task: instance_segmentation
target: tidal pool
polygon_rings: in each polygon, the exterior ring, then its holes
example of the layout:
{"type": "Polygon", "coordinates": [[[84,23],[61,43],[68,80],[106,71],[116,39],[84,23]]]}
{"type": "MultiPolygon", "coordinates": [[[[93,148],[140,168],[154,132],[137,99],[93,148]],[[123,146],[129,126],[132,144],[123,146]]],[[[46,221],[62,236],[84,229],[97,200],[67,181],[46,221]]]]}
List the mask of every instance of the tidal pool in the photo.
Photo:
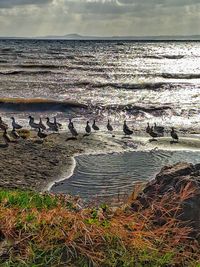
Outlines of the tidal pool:
{"type": "Polygon", "coordinates": [[[132,192],[134,185],[138,182],[144,182],[153,179],[163,166],[173,164],[179,162],[190,162],[195,164],[200,162],[200,153],[192,151],[162,151],[158,150],[149,152],[145,151],[117,153],[110,154],[88,155],[82,155],[75,157],[76,165],[72,176],[52,186],[51,191],[54,193],[60,193],[78,195],[87,202],[91,202],[96,200],[99,202],[118,197],[128,195],[132,192]]]}

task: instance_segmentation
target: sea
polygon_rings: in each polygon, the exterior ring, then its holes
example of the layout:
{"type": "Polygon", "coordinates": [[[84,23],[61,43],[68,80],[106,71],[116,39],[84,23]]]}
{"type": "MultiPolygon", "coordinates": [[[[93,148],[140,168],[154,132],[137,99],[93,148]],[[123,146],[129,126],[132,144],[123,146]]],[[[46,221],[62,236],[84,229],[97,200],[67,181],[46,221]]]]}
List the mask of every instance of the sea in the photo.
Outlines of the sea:
{"type": "MultiPolygon", "coordinates": [[[[192,128],[198,129],[200,125],[200,41],[169,41],[165,42],[151,41],[111,41],[49,40],[30,40],[0,39],[0,98],[23,98],[32,101],[36,98],[60,101],[72,101],[85,104],[85,107],[74,107],[68,106],[63,109],[56,108],[53,104],[41,114],[39,109],[33,112],[36,119],[42,116],[56,117],[64,123],[71,117],[80,124],[85,124],[86,120],[96,119],[98,123],[105,124],[108,117],[116,127],[120,127],[124,119],[131,123],[133,127],[143,129],[147,122],[163,124],[167,127],[175,126],[186,130],[192,128]]],[[[0,115],[10,123],[10,116],[13,115],[25,125],[29,125],[27,117],[34,111],[13,109],[0,104],[0,115]]]]}
{"type": "MultiPolygon", "coordinates": [[[[67,129],[68,119],[72,118],[75,126],[78,130],[84,132],[86,121],[95,120],[100,127],[100,131],[105,131],[108,118],[116,130],[122,131],[122,126],[124,119],[132,129],[139,130],[145,134],[145,130],[147,122],[151,124],[156,123],[170,130],[172,126],[187,133],[191,131],[198,132],[200,128],[200,41],[170,41],[166,42],[150,41],[111,41],[49,40],[11,40],[1,39],[0,44],[0,115],[7,123],[11,124],[10,116],[14,116],[24,127],[28,127],[28,116],[32,114],[37,122],[40,117],[56,117],[63,125],[63,130],[67,129]],[[12,98],[17,98],[22,105],[8,105],[5,100],[12,102],[12,98]],[[32,109],[30,104],[38,99],[43,100],[32,109]],[[58,105],[58,101],[63,101],[65,105],[58,105]],[[46,100],[52,100],[51,104],[46,104],[46,100]],[[23,105],[23,101],[28,101],[29,105],[23,105]]],[[[169,151],[138,151],[93,155],[80,155],[74,158],[76,163],[71,177],[63,177],[63,182],[57,183],[51,188],[51,192],[78,195],[86,202],[105,201],[131,194],[134,186],[137,182],[146,182],[154,178],[162,166],[182,161],[196,163],[200,161],[200,152],[188,151],[169,151]]]]}

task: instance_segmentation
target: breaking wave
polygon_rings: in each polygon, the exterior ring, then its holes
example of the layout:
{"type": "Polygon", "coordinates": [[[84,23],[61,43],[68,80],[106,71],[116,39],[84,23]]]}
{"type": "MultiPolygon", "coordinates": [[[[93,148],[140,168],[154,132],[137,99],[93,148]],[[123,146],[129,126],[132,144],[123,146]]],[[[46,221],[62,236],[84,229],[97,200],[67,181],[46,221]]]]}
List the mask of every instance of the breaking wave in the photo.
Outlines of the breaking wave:
{"type": "Polygon", "coordinates": [[[180,79],[200,79],[200,75],[199,73],[195,74],[179,74],[167,73],[163,73],[162,76],[163,78],[167,78],[180,79]]]}
{"type": "Polygon", "coordinates": [[[173,86],[173,84],[172,83],[168,83],[159,82],[155,83],[108,83],[94,84],[94,87],[100,88],[107,87],[112,87],[118,89],[128,89],[132,90],[145,89],[152,90],[163,89],[163,88],[167,89],[171,89],[173,86]]]}
{"type": "Polygon", "coordinates": [[[78,102],[72,101],[59,101],[47,99],[31,98],[25,98],[27,99],[19,98],[1,98],[0,101],[0,109],[3,110],[32,111],[44,111],[53,110],[60,111],[64,111],[68,109],[88,109],[87,105],[82,104],[78,102]]]}
{"type": "Polygon", "coordinates": [[[24,75],[32,75],[45,74],[49,74],[53,72],[49,70],[48,72],[48,70],[34,71],[25,71],[21,70],[21,71],[16,70],[14,71],[10,71],[0,72],[0,75],[6,75],[4,76],[9,75],[7,76],[12,75],[19,75],[17,74],[24,75]]]}

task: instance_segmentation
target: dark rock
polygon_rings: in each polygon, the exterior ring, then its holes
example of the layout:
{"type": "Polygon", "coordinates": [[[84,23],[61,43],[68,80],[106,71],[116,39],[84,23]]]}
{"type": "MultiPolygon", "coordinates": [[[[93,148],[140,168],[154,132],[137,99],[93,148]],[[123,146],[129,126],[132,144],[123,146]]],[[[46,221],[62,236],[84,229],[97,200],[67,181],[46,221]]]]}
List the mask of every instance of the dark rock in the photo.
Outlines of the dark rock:
{"type": "MultiPolygon", "coordinates": [[[[198,236],[200,231],[200,164],[194,165],[187,163],[179,163],[172,166],[167,166],[161,169],[160,173],[156,176],[154,180],[147,184],[143,191],[132,204],[132,209],[136,211],[150,207],[155,200],[161,202],[162,198],[167,195],[172,200],[175,195],[177,200],[178,198],[178,203],[180,210],[174,214],[171,215],[175,216],[179,220],[183,221],[186,225],[192,227],[198,236]]],[[[160,225],[164,223],[164,222],[160,215],[156,213],[155,223],[160,225]]],[[[177,205],[176,201],[173,206],[177,205]]]]}

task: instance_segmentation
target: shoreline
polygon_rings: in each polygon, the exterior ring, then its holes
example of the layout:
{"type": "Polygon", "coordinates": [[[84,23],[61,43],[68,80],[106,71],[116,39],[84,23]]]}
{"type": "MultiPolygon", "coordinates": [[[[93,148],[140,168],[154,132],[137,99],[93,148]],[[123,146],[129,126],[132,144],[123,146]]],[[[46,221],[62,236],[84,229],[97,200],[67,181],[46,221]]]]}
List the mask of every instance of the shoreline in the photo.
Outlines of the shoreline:
{"type": "Polygon", "coordinates": [[[74,171],[76,167],[76,162],[74,154],[71,158],[71,164],[68,169],[67,172],[66,174],[65,172],[65,177],[63,177],[59,179],[53,181],[48,184],[47,185],[43,190],[45,193],[45,191],[50,192],[51,189],[53,185],[57,184],[58,182],[58,184],[63,181],[70,178],[73,174],[74,171]]]}
{"type": "Polygon", "coordinates": [[[79,135],[77,140],[65,140],[71,136],[66,132],[62,132],[59,134],[52,134],[42,143],[37,137],[37,133],[31,131],[31,138],[27,140],[21,140],[16,144],[11,144],[6,148],[0,144],[0,165],[1,169],[0,178],[0,188],[25,189],[40,191],[49,191],[54,184],[65,180],[72,176],[76,166],[76,161],[75,157],[81,155],[93,154],[122,153],[126,151],[153,151],[157,149],[162,150],[171,150],[200,151],[200,140],[196,137],[182,137],[179,144],[170,145],[170,138],[166,137],[160,138],[158,142],[149,142],[149,138],[146,136],[134,136],[130,139],[126,138],[122,138],[123,136],[116,133],[115,138],[107,134],[101,133],[92,133],[91,135],[84,138],[82,133],[79,135]]]}

